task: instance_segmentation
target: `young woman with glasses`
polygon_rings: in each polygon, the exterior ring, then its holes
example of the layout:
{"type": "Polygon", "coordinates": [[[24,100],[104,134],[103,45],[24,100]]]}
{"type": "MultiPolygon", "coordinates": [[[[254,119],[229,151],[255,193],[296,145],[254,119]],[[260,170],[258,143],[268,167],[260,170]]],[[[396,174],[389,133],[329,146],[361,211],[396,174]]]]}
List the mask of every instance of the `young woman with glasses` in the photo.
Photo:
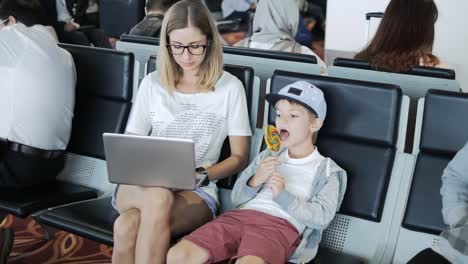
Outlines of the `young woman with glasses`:
{"type": "Polygon", "coordinates": [[[200,187],[193,191],[175,191],[160,187],[147,187],[120,185],[115,192],[113,204],[120,214],[114,225],[114,240],[113,263],[164,263],[171,239],[191,231],[214,218],[218,208],[217,190],[215,181],[234,174],[246,167],[249,149],[250,128],[244,88],[237,78],[223,70],[223,59],[220,38],[209,11],[200,0],[183,0],[171,7],[164,17],[161,33],[161,48],[158,55],[158,70],[145,77],[141,84],[126,130],[130,134],[191,139],[195,142],[195,154],[197,171],[208,175],[209,183],[204,187],[200,187]],[[225,137],[229,137],[231,156],[223,161],[218,163],[221,148],[225,137]]]}

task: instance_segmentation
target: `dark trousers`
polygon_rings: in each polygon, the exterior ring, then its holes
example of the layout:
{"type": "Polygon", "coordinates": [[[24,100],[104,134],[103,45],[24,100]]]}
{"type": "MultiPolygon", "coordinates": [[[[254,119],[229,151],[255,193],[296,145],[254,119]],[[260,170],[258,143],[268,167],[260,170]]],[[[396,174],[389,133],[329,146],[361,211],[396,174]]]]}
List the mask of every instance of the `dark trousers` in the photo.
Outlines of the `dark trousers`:
{"type": "Polygon", "coordinates": [[[64,168],[64,157],[62,156],[55,159],[44,159],[22,154],[8,149],[5,142],[0,141],[0,189],[4,188],[9,189],[21,189],[49,182],[54,182],[58,173],[64,168]]]}
{"type": "Polygon", "coordinates": [[[65,31],[61,23],[56,29],[60,42],[65,43],[81,45],[86,46],[91,46],[92,43],[95,47],[99,47],[111,49],[112,48],[108,40],[108,37],[103,30],[99,28],[99,19],[97,13],[93,13],[85,16],[78,21],[77,21],[82,27],[82,29],[77,30],[69,32],[65,31]]]}
{"type": "Polygon", "coordinates": [[[101,29],[94,28],[92,29],[87,29],[82,31],[78,30],[68,32],[64,30],[58,30],[57,32],[60,42],[65,43],[81,45],[86,46],[91,46],[91,44],[97,47],[107,48],[111,49],[111,46],[106,35],[101,29]]]}
{"type": "Polygon", "coordinates": [[[450,262],[446,259],[431,249],[427,248],[416,255],[407,263],[410,264],[450,264],[450,262]]]}

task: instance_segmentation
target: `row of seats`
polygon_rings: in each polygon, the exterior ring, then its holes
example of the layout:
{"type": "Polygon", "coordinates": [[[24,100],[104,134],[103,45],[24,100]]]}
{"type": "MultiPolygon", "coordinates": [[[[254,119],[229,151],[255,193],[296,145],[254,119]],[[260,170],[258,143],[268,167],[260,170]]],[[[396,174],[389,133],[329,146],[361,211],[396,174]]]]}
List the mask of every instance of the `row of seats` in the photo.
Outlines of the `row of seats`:
{"type": "Polygon", "coordinates": [[[455,71],[451,69],[447,69],[417,66],[404,73],[396,73],[381,70],[371,66],[369,62],[360,60],[341,58],[336,58],[332,66],[328,67],[328,72],[329,76],[351,79],[389,83],[397,85],[402,89],[403,94],[410,96],[410,105],[408,122],[408,126],[405,145],[405,152],[410,153],[413,147],[414,134],[417,106],[417,100],[425,95],[429,89],[436,89],[450,91],[460,91],[459,83],[455,79],[455,71]]]}
{"type": "MultiPolygon", "coordinates": [[[[328,75],[342,78],[395,84],[401,87],[403,94],[410,96],[410,114],[408,122],[408,132],[406,146],[406,152],[411,153],[413,138],[417,99],[424,96],[429,89],[436,89],[452,91],[460,91],[459,85],[455,78],[454,70],[423,67],[417,67],[405,73],[398,73],[384,72],[374,68],[367,62],[350,59],[338,58],[328,69],[328,75]]],[[[282,70],[319,75],[321,71],[314,56],[273,51],[231,47],[223,47],[225,63],[231,64],[249,66],[253,68],[258,78],[255,82],[252,95],[254,100],[258,102],[258,108],[254,107],[251,115],[258,121],[255,127],[260,128],[266,123],[264,108],[264,102],[263,97],[268,86],[267,82],[275,70],[282,70]]],[[[159,39],[153,38],[122,35],[120,41],[117,42],[117,49],[134,53],[140,66],[140,81],[146,72],[144,67],[150,56],[154,55],[159,50],[159,39]]]]}
{"type": "MultiPolygon", "coordinates": [[[[285,85],[300,79],[310,81],[323,89],[328,105],[327,120],[320,134],[318,147],[323,154],[331,157],[348,172],[348,188],[340,211],[328,229],[324,232],[320,251],[314,263],[354,263],[358,262],[383,263],[403,263],[419,250],[428,246],[443,227],[439,190],[442,169],[455,153],[468,139],[460,126],[468,109],[468,97],[460,93],[430,91],[420,105],[415,143],[416,148],[412,155],[403,153],[403,143],[405,137],[409,100],[396,85],[351,80],[300,73],[277,71],[272,74],[268,89],[275,92],[285,85]],[[420,206],[429,197],[435,201],[420,206]]],[[[0,210],[23,218],[31,214],[37,221],[46,226],[65,230],[112,246],[112,225],[117,215],[110,205],[110,193],[113,187],[107,180],[102,141],[102,132],[123,133],[130,109],[134,82],[134,57],[132,53],[68,45],[62,45],[74,56],[78,77],[75,116],[65,170],[59,177],[60,181],[52,192],[47,188],[19,194],[13,193],[0,193],[0,210]]],[[[238,77],[247,89],[246,94],[251,99],[255,69],[243,66],[226,66],[225,69],[238,77]]],[[[223,210],[231,209],[228,196],[236,177],[220,182],[220,193],[223,210]]],[[[269,123],[274,122],[274,115],[270,106],[266,108],[269,123]]],[[[249,107],[254,108],[257,101],[250,100],[249,107]]],[[[229,150],[223,149],[224,156],[229,154],[229,150]]]]}

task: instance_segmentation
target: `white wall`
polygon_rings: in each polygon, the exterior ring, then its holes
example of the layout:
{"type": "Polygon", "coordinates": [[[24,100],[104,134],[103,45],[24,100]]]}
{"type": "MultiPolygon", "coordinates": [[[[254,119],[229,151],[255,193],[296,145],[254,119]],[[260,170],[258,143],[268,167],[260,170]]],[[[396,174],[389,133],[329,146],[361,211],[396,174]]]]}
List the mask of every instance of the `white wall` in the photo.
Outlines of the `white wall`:
{"type": "MultiPolygon", "coordinates": [[[[468,93],[468,16],[465,15],[468,8],[468,0],[435,0],[439,10],[439,18],[436,24],[436,31],[434,47],[434,53],[438,56],[452,68],[455,69],[457,78],[463,90],[468,93]]],[[[389,0],[356,0],[352,1],[334,0],[328,0],[327,13],[327,24],[325,46],[326,50],[349,52],[356,52],[362,49],[365,41],[366,20],[364,15],[368,12],[383,12],[388,4],[389,0]]]]}

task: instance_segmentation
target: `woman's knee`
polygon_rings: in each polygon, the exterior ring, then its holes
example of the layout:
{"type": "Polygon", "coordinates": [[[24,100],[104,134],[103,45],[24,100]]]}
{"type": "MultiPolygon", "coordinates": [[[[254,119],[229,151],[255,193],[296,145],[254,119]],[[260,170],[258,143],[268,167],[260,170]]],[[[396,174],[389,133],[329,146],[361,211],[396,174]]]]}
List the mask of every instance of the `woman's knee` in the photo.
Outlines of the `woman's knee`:
{"type": "Polygon", "coordinates": [[[114,237],[118,244],[124,242],[129,244],[136,243],[136,236],[137,236],[140,224],[140,211],[137,209],[131,209],[122,213],[116,220],[114,224],[114,237]]]}
{"type": "Polygon", "coordinates": [[[158,213],[168,212],[171,210],[174,203],[174,195],[172,191],[165,188],[155,187],[148,188],[143,188],[144,195],[143,204],[143,209],[147,209],[153,212],[158,213]]]}

